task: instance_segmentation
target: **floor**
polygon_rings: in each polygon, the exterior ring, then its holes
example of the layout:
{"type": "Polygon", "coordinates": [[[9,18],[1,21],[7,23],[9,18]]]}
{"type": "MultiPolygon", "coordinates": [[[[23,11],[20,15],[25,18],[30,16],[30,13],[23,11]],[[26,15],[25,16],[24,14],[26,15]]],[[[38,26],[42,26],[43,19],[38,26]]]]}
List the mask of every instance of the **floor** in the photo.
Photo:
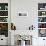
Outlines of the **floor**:
{"type": "Polygon", "coordinates": [[[7,45],[0,45],[1,46],[9,46],[7,45]]]}

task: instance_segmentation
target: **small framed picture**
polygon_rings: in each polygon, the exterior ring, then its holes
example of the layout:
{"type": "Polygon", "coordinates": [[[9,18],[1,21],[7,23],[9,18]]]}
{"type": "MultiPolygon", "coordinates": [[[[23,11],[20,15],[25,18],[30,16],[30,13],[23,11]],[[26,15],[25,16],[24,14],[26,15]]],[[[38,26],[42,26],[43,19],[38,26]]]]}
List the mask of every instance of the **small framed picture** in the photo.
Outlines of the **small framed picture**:
{"type": "Polygon", "coordinates": [[[18,16],[28,16],[28,13],[26,12],[18,12],[18,16]]]}

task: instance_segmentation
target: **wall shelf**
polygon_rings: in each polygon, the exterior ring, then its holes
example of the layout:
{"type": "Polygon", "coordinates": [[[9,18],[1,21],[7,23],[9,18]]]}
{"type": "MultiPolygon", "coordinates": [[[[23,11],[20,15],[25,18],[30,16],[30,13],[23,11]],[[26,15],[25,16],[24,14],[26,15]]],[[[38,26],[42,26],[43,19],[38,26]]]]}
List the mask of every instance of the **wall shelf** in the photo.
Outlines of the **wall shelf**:
{"type": "Polygon", "coordinates": [[[9,17],[7,16],[0,16],[1,17],[9,17]]]}
{"type": "Polygon", "coordinates": [[[9,23],[7,22],[0,22],[1,23],[9,23]]]}
{"type": "Polygon", "coordinates": [[[46,22],[37,22],[40,23],[46,23],[46,22]]]}
{"type": "Polygon", "coordinates": [[[38,3],[38,36],[41,37],[46,37],[46,3],[38,3]]]}
{"type": "Polygon", "coordinates": [[[0,3],[0,28],[1,32],[0,30],[0,35],[5,35],[5,37],[8,37],[8,3],[0,3]]]}
{"type": "Polygon", "coordinates": [[[9,11],[7,10],[0,10],[1,11],[9,11]]]}
{"type": "Polygon", "coordinates": [[[46,17],[46,15],[42,16],[37,16],[40,17],[46,17]]]}
{"type": "Polygon", "coordinates": [[[46,29],[46,28],[37,28],[40,29],[46,29]]]}
{"type": "Polygon", "coordinates": [[[40,11],[46,11],[46,10],[37,10],[40,11]]]}

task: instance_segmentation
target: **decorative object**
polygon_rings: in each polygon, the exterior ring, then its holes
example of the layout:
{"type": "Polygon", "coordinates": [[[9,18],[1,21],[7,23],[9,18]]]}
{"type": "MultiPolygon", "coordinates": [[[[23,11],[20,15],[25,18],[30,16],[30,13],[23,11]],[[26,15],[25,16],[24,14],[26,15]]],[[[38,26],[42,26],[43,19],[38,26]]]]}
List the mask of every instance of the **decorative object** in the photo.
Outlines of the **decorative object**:
{"type": "Polygon", "coordinates": [[[19,16],[27,16],[27,13],[23,12],[18,13],[19,16]]]}
{"type": "Polygon", "coordinates": [[[46,22],[46,17],[38,17],[38,22],[46,22]]]}
{"type": "Polygon", "coordinates": [[[15,35],[15,39],[17,39],[15,40],[15,43],[17,43],[15,44],[16,46],[29,46],[32,45],[32,36],[31,35],[19,35],[19,34],[15,35]],[[16,41],[17,40],[17,41],[16,41]],[[17,44],[17,45],[16,44],[17,44]]]}
{"type": "Polygon", "coordinates": [[[0,16],[8,16],[8,11],[0,11],[0,16]]]}
{"type": "Polygon", "coordinates": [[[45,15],[45,12],[42,12],[42,15],[45,15]]]}
{"type": "Polygon", "coordinates": [[[1,11],[1,7],[0,5],[0,9],[1,11]]]}
{"type": "Polygon", "coordinates": [[[8,17],[0,17],[0,22],[9,22],[7,21],[8,17]]]}
{"type": "Polygon", "coordinates": [[[8,6],[5,6],[5,10],[8,10],[8,6]]]}
{"type": "Polygon", "coordinates": [[[12,23],[11,24],[11,30],[16,30],[16,26],[12,23]]]}
{"type": "Polygon", "coordinates": [[[46,23],[41,24],[43,23],[39,23],[38,26],[38,28],[46,28],[46,23]]]}
{"type": "Polygon", "coordinates": [[[46,37],[46,3],[38,3],[38,36],[41,37],[46,37]]]}
{"type": "Polygon", "coordinates": [[[0,23],[0,35],[5,35],[5,37],[8,37],[8,23],[0,23]]]}
{"type": "Polygon", "coordinates": [[[39,37],[46,37],[46,29],[39,29],[39,37]]]}
{"type": "Polygon", "coordinates": [[[46,8],[46,3],[38,3],[38,10],[45,10],[46,8]]]}
{"type": "Polygon", "coordinates": [[[44,8],[40,8],[40,10],[44,10],[44,8]]]}
{"type": "Polygon", "coordinates": [[[8,10],[8,3],[0,3],[0,10],[8,10]]]}
{"type": "Polygon", "coordinates": [[[21,39],[24,40],[28,39],[30,37],[26,35],[20,35],[21,39]]]}
{"type": "Polygon", "coordinates": [[[30,27],[29,25],[29,30],[34,30],[35,27],[32,25],[30,27]]]}

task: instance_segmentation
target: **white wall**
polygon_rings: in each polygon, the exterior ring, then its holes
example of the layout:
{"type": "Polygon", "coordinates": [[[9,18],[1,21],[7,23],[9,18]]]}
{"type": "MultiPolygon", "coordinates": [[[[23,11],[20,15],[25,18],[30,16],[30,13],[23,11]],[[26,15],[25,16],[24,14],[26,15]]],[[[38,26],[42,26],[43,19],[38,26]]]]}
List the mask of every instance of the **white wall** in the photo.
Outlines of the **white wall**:
{"type": "Polygon", "coordinates": [[[11,0],[11,22],[13,22],[16,26],[17,30],[25,30],[30,26],[33,24],[36,28],[37,30],[37,24],[38,20],[37,22],[38,10],[37,12],[38,8],[38,3],[41,3],[39,2],[44,3],[46,2],[46,0],[11,0]],[[18,12],[27,12],[27,15],[29,16],[25,17],[20,17],[18,16],[18,12]]]}
{"type": "MultiPolygon", "coordinates": [[[[38,19],[37,21],[38,17],[37,19],[38,15],[38,10],[37,12],[38,8],[38,3],[45,3],[46,1],[46,0],[11,0],[11,22],[13,22],[16,26],[17,30],[23,30],[27,30],[30,25],[31,27],[32,23],[35,27],[35,31],[37,34],[38,36],[38,29],[37,31],[38,23],[38,19]],[[18,12],[27,12],[28,14],[28,16],[26,17],[20,17],[18,16],[18,12]]],[[[34,37],[33,39],[33,45],[37,46],[39,42],[40,43],[44,43],[43,42],[41,39],[43,38],[38,38],[37,41],[34,37]]],[[[18,31],[18,32],[19,32],[20,31],[18,31]]],[[[34,34],[34,36],[35,36],[35,35],[34,34]]],[[[36,38],[37,38],[37,37],[36,36],[36,38]]],[[[40,46],[40,45],[39,44],[39,46],[40,46]]]]}
{"type": "Polygon", "coordinates": [[[29,26],[33,25],[32,24],[36,26],[35,23],[37,23],[37,2],[29,0],[17,0],[10,2],[12,3],[11,6],[12,4],[11,9],[12,9],[11,13],[12,17],[10,18],[12,18],[12,22],[14,22],[16,26],[17,30],[26,30],[29,26]],[[18,12],[27,12],[28,16],[24,17],[20,17],[18,16],[18,12]],[[16,3],[13,3],[14,2],[16,3]],[[33,3],[32,4],[32,2],[33,2],[33,3]],[[14,10],[14,8],[15,8],[15,9],[14,10]]]}

